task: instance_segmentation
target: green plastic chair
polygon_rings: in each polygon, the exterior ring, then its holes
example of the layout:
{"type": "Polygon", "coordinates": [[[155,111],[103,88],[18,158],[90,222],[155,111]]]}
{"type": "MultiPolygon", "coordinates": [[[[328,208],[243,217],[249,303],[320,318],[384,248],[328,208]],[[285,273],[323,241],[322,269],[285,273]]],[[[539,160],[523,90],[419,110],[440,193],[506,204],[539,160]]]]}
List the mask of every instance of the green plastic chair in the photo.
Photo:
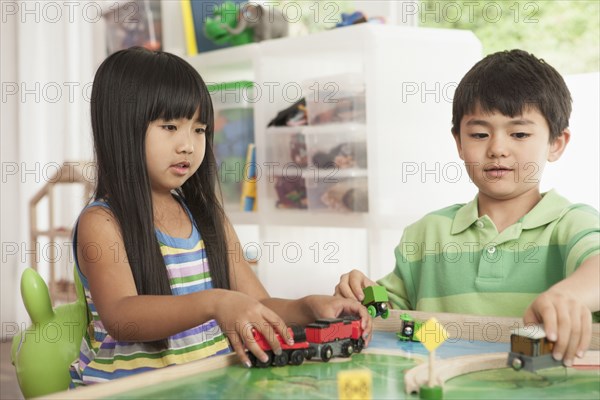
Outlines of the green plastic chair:
{"type": "Polygon", "coordinates": [[[16,369],[16,374],[21,391],[26,398],[41,396],[68,389],[71,380],[69,369],[70,364],[78,358],[80,346],[89,321],[83,288],[76,271],[74,275],[77,298],[75,302],[58,306],[53,309],[47,285],[36,270],[28,268],[23,272],[21,279],[21,290],[23,302],[32,321],[30,326],[13,337],[11,351],[12,362],[16,369]]]}

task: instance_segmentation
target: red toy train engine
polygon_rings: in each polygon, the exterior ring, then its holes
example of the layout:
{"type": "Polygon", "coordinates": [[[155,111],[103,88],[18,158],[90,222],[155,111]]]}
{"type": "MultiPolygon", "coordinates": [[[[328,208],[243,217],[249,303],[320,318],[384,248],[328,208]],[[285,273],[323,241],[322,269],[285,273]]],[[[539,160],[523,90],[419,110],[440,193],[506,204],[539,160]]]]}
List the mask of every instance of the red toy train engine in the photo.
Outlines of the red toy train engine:
{"type": "Polygon", "coordinates": [[[348,357],[355,352],[360,352],[364,348],[363,331],[360,318],[354,317],[346,317],[333,319],[320,319],[310,324],[304,329],[299,327],[287,328],[294,339],[294,345],[290,346],[276,332],[276,337],[281,345],[282,351],[281,355],[275,355],[268,342],[260,332],[253,330],[253,336],[259,346],[268,355],[269,360],[265,362],[258,360],[253,354],[248,353],[253,366],[259,367],[278,366],[283,366],[287,364],[300,365],[307,359],[318,357],[323,361],[327,362],[333,357],[348,357]]]}

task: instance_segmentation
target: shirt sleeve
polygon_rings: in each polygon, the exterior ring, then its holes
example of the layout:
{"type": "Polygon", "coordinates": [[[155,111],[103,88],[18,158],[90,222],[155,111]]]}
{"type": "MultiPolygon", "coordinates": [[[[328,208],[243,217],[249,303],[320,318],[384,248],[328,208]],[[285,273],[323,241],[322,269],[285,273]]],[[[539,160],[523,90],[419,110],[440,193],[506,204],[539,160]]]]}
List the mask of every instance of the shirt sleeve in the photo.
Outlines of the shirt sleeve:
{"type": "Polygon", "coordinates": [[[377,281],[378,284],[386,288],[391,305],[394,309],[413,310],[415,306],[411,303],[409,294],[407,291],[405,283],[402,277],[401,271],[407,270],[406,265],[408,262],[401,251],[406,235],[406,231],[400,243],[395,250],[395,258],[396,262],[394,270],[384,277],[377,281]]]}
{"type": "Polygon", "coordinates": [[[559,238],[559,242],[565,244],[565,262],[564,269],[565,276],[570,276],[584,261],[593,256],[600,254],[600,218],[598,211],[589,206],[579,204],[570,207],[568,211],[562,218],[560,222],[559,238]]]}

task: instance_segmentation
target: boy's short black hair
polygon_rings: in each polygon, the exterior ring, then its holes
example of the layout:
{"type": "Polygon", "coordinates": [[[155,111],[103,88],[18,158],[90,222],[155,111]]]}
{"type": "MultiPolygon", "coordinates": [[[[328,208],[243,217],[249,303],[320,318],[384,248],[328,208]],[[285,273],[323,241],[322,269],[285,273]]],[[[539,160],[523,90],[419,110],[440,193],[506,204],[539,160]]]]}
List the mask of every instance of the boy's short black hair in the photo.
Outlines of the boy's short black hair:
{"type": "Polygon", "coordinates": [[[550,142],[554,141],[568,127],[572,101],[570,93],[561,75],[551,66],[544,61],[522,50],[511,50],[499,52],[489,55],[474,65],[468,73],[463,77],[456,90],[453,101],[452,133],[457,136],[460,132],[460,124],[464,115],[473,112],[478,105],[483,112],[497,111],[505,115],[512,117],[519,115],[527,108],[533,108],[537,110],[545,117],[550,129],[550,142]]]}

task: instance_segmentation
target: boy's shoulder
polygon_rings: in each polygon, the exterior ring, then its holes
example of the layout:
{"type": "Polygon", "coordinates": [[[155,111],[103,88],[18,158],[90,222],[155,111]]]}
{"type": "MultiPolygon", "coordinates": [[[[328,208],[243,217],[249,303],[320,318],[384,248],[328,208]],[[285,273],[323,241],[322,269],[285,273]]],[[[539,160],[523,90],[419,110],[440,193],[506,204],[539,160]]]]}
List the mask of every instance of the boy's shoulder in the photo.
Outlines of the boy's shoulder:
{"type": "Polygon", "coordinates": [[[594,229],[596,230],[600,229],[600,214],[598,210],[589,204],[581,203],[573,203],[575,204],[570,204],[563,209],[558,219],[558,226],[563,227],[567,227],[571,230],[577,228],[584,230],[594,229]]]}
{"type": "Polygon", "coordinates": [[[468,205],[464,203],[457,203],[428,213],[415,222],[406,227],[406,231],[414,233],[422,232],[434,224],[438,227],[446,226],[450,227],[452,224],[459,210],[468,205]]]}
{"type": "Polygon", "coordinates": [[[529,229],[546,225],[555,221],[555,226],[559,227],[576,223],[586,225],[593,223],[597,225],[599,215],[597,209],[590,205],[583,203],[572,203],[570,200],[559,194],[554,189],[542,194],[542,200],[529,212],[525,215],[523,224],[524,228],[529,229]]]}

